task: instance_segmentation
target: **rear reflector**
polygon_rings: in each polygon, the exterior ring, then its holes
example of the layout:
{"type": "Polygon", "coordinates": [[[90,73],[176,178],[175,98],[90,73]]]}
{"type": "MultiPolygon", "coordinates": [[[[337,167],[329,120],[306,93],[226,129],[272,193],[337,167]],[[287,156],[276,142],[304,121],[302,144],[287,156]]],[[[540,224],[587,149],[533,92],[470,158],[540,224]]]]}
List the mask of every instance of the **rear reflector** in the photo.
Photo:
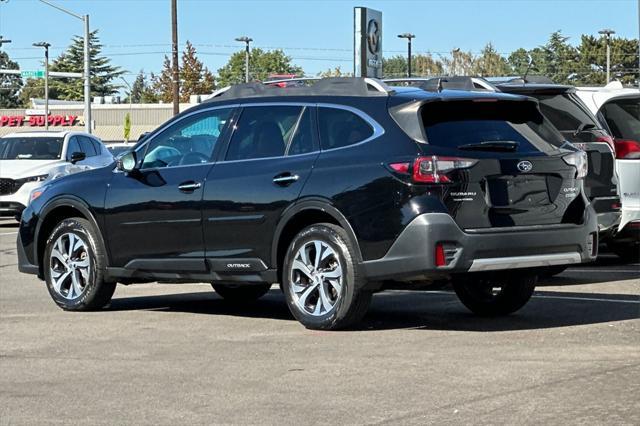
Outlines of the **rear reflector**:
{"type": "Polygon", "coordinates": [[[409,172],[410,164],[409,162],[406,162],[402,163],[393,163],[389,164],[389,167],[396,172],[406,174],[410,173],[409,172]]]}
{"type": "Polygon", "coordinates": [[[640,159],[640,142],[634,140],[616,139],[614,141],[615,145],[616,159],[640,159]]]}
{"type": "Polygon", "coordinates": [[[436,267],[440,267],[448,265],[447,264],[446,260],[444,247],[442,243],[438,243],[435,247],[435,263],[436,267]]]}

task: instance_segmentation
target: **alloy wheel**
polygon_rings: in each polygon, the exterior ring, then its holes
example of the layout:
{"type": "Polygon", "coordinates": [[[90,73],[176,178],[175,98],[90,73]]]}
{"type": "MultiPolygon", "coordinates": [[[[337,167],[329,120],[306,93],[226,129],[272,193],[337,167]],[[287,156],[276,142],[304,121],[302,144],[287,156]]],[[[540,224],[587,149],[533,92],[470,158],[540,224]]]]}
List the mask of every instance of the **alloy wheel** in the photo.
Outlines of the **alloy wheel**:
{"type": "Polygon", "coordinates": [[[66,233],[59,236],[55,242],[51,251],[49,264],[53,290],[62,297],[69,300],[77,298],[83,294],[89,282],[91,270],[91,265],[89,253],[89,246],[81,237],[74,233],[66,233]]]}

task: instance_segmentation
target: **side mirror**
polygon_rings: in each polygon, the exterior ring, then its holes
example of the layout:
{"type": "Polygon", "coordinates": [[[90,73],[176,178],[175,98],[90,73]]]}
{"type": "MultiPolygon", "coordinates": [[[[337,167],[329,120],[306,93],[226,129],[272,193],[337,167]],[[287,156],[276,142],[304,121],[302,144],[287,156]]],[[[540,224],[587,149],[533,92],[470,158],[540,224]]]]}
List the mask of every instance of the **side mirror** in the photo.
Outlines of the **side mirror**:
{"type": "Polygon", "coordinates": [[[123,154],[117,159],[116,166],[118,170],[129,173],[136,169],[137,160],[135,151],[130,151],[123,154]]]}
{"type": "Polygon", "coordinates": [[[138,139],[137,142],[139,142],[145,138],[150,132],[145,132],[141,134],[140,135],[138,139]]]}
{"type": "Polygon", "coordinates": [[[73,152],[70,157],[70,159],[69,161],[73,164],[74,164],[85,159],[86,158],[86,154],[82,152],[73,152]]]}

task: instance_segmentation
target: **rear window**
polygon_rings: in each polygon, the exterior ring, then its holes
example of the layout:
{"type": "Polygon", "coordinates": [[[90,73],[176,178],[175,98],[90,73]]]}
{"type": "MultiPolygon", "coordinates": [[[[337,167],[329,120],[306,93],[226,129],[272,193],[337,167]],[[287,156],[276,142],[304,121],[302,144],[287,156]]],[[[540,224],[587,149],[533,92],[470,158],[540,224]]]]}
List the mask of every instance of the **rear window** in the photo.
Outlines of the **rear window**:
{"type": "Polygon", "coordinates": [[[454,101],[450,102],[435,102],[424,106],[421,111],[423,123],[429,144],[437,146],[456,148],[466,145],[484,144],[494,142],[514,142],[518,143],[517,152],[541,151],[546,152],[551,151],[564,144],[564,138],[542,115],[534,102],[510,101],[476,102],[470,101],[454,101]]]}
{"type": "Polygon", "coordinates": [[[563,136],[571,141],[583,141],[576,132],[580,129],[582,130],[597,129],[601,127],[592,115],[573,94],[567,93],[563,94],[549,95],[533,94],[539,100],[541,111],[563,135],[563,136]]]}
{"type": "Polygon", "coordinates": [[[613,100],[607,103],[600,109],[615,138],[640,141],[640,97],[613,100]]]}

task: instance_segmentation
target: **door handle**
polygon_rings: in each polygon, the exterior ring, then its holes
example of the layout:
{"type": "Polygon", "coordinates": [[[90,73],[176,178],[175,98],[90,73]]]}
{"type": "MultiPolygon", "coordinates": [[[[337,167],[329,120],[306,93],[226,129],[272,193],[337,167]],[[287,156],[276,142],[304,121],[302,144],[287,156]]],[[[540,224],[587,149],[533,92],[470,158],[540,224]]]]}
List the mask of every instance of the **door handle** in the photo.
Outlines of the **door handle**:
{"type": "Polygon", "coordinates": [[[273,178],[273,182],[278,185],[282,186],[286,186],[291,184],[295,182],[299,179],[299,176],[294,174],[288,173],[284,173],[279,175],[278,175],[273,178]]]}
{"type": "Polygon", "coordinates": [[[178,189],[183,192],[192,192],[197,189],[201,188],[201,183],[197,182],[189,181],[191,182],[185,182],[179,185],[178,189]]]}

